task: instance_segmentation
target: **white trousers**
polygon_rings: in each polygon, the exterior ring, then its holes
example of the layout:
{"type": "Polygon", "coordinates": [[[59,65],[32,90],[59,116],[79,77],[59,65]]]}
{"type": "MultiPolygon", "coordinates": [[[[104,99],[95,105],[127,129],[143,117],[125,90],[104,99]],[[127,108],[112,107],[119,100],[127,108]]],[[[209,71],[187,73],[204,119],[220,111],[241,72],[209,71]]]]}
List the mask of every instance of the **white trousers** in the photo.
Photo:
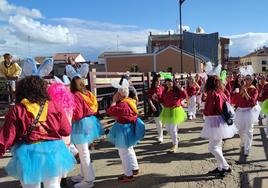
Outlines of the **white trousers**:
{"type": "Polygon", "coordinates": [[[89,181],[87,182],[93,181],[95,180],[95,176],[92,163],[91,164],[90,153],[88,147],[88,143],[83,143],[85,144],[80,144],[76,145],[79,154],[80,162],[80,168],[81,174],[84,178],[84,181],[89,181]]]}
{"type": "Polygon", "coordinates": [[[158,138],[159,140],[163,140],[163,132],[162,123],[160,119],[160,117],[156,117],[154,118],[157,130],[158,134],[158,138]]]}
{"type": "MultiPolygon", "coordinates": [[[[44,188],[60,188],[60,180],[59,182],[60,178],[59,177],[55,177],[43,182],[44,186],[44,188]]],[[[25,188],[41,188],[41,182],[36,184],[24,184],[22,181],[21,183],[22,187],[25,188]]]]}
{"type": "Polygon", "coordinates": [[[191,98],[190,96],[190,103],[188,107],[188,115],[191,116],[195,116],[196,114],[196,97],[194,94],[191,98]]]}
{"type": "Polygon", "coordinates": [[[120,158],[121,159],[124,173],[127,176],[132,176],[133,174],[133,170],[139,170],[139,168],[135,151],[134,150],[133,146],[126,149],[124,148],[120,148],[118,149],[120,158]]]}
{"type": "Polygon", "coordinates": [[[222,141],[220,138],[219,140],[209,139],[209,152],[211,152],[216,159],[217,161],[217,166],[219,170],[225,169],[226,171],[229,167],[229,166],[223,155],[222,148],[222,141]]]}
{"type": "Polygon", "coordinates": [[[244,123],[243,125],[239,125],[238,127],[239,129],[238,133],[239,131],[240,141],[241,139],[240,146],[243,147],[244,147],[244,152],[246,153],[250,151],[252,145],[253,139],[253,127],[254,125],[249,122],[250,123],[244,123]]]}
{"type": "Polygon", "coordinates": [[[166,125],[166,129],[169,134],[170,134],[172,141],[173,145],[178,145],[178,141],[177,137],[178,131],[178,126],[174,125],[166,125]]]}

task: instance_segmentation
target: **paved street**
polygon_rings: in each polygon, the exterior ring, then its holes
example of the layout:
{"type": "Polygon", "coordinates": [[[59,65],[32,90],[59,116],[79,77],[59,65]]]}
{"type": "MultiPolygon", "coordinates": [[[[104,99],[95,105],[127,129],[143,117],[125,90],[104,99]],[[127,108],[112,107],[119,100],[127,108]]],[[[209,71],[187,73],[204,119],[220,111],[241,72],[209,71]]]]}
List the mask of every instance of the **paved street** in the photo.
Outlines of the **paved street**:
{"type": "MultiPolygon", "coordinates": [[[[171,141],[168,135],[165,136],[164,143],[160,145],[156,143],[156,131],[153,124],[148,123],[146,136],[142,142],[135,147],[136,152],[140,166],[141,174],[137,177],[135,182],[128,184],[119,184],[117,181],[117,175],[122,174],[121,163],[117,151],[112,145],[106,142],[101,142],[96,146],[96,150],[91,153],[96,174],[96,187],[104,188],[137,187],[147,188],[148,187],[164,187],[171,188],[175,187],[182,188],[207,188],[211,187],[220,188],[235,188],[239,187],[244,188],[252,187],[257,188],[264,188],[268,186],[268,142],[264,132],[264,127],[260,126],[255,126],[254,135],[254,141],[251,155],[246,161],[240,154],[239,141],[238,137],[226,141],[224,145],[224,154],[233,169],[233,173],[222,179],[215,179],[214,177],[206,175],[208,171],[214,169],[216,162],[207,149],[209,141],[199,138],[203,123],[202,119],[198,119],[183,124],[179,131],[180,140],[179,147],[179,152],[175,154],[166,153],[171,146],[171,141]]],[[[19,182],[5,175],[3,168],[7,163],[10,158],[10,154],[7,154],[4,158],[0,160],[0,188],[8,188],[19,187],[19,182]]],[[[78,166],[69,176],[76,175],[79,171],[78,166]]],[[[69,187],[72,187],[72,183],[69,181],[69,187]]]]}

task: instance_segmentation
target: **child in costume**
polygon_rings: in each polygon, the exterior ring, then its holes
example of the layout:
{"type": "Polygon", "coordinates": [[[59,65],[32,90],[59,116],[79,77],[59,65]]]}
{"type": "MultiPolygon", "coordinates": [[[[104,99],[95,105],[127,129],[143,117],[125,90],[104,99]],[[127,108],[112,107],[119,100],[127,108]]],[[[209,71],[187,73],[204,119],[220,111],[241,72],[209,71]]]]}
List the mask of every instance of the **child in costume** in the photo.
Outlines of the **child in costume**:
{"type": "Polygon", "coordinates": [[[163,92],[160,100],[164,107],[160,115],[160,119],[162,123],[166,126],[167,131],[171,136],[173,145],[170,152],[174,153],[177,152],[178,144],[177,131],[178,133],[178,125],[182,123],[187,119],[187,115],[184,110],[182,106],[182,101],[186,98],[188,103],[188,97],[187,93],[184,89],[180,88],[177,87],[176,83],[173,82],[173,78],[171,74],[168,75],[165,75],[165,89],[163,92]]]}
{"type": "Polygon", "coordinates": [[[196,118],[196,105],[197,93],[200,89],[199,85],[196,83],[195,82],[193,78],[189,76],[188,81],[186,89],[188,95],[190,99],[189,98],[190,102],[190,103],[188,107],[188,115],[190,120],[196,118]]]}
{"type": "Polygon", "coordinates": [[[66,66],[66,70],[67,76],[71,78],[71,91],[74,95],[75,104],[75,108],[73,113],[72,122],[71,143],[75,144],[78,150],[80,160],[80,164],[81,174],[72,178],[72,182],[79,182],[73,187],[78,188],[89,187],[93,187],[95,178],[93,167],[90,158],[90,154],[88,148],[88,144],[92,144],[94,140],[98,138],[103,134],[103,130],[101,125],[99,121],[96,116],[98,109],[98,103],[96,98],[93,93],[87,90],[81,78],[86,76],[88,72],[88,66],[84,65],[80,66],[85,68],[81,69],[79,75],[71,65],[66,66]]]}
{"type": "Polygon", "coordinates": [[[161,84],[161,76],[158,74],[157,74],[153,76],[151,87],[148,91],[148,99],[149,105],[151,109],[155,121],[158,134],[158,142],[161,143],[163,142],[163,135],[162,122],[160,121],[160,117],[159,117],[162,110],[162,107],[160,103],[160,99],[164,90],[164,88],[161,84]]]}
{"type": "Polygon", "coordinates": [[[220,81],[217,75],[213,75],[208,77],[206,84],[206,100],[204,112],[205,119],[205,123],[203,128],[201,132],[201,137],[204,138],[209,139],[209,145],[208,149],[213,155],[216,158],[218,166],[213,170],[208,172],[208,174],[223,177],[232,171],[229,166],[223,155],[222,147],[222,143],[223,139],[231,138],[235,135],[237,131],[235,125],[227,125],[221,114],[223,110],[222,111],[224,101],[229,102],[220,85],[220,81]]]}
{"type": "MultiPolygon", "coordinates": [[[[72,117],[74,108],[75,107],[74,98],[73,94],[69,91],[67,89],[63,83],[52,83],[48,88],[48,93],[51,98],[52,102],[53,101],[63,108],[70,123],[71,124],[72,117]]],[[[69,146],[70,148],[70,136],[66,137],[63,137],[63,139],[68,148],[69,146]]]]}
{"type": "Polygon", "coordinates": [[[128,81],[124,80],[121,85],[113,83],[114,88],[118,88],[118,92],[113,96],[113,102],[111,106],[107,111],[108,115],[115,117],[116,122],[111,129],[108,135],[108,140],[114,144],[116,148],[118,148],[120,158],[122,163],[124,174],[117,179],[121,182],[125,183],[134,181],[134,175],[138,175],[139,171],[139,168],[135,152],[133,146],[137,144],[139,140],[143,139],[145,132],[145,128],[144,124],[142,120],[138,118],[138,112],[135,100],[128,97],[129,91],[129,86],[128,81]]]}
{"type": "Polygon", "coordinates": [[[46,60],[39,70],[37,70],[35,61],[31,59],[27,59],[24,63],[23,67],[28,69],[23,69],[26,77],[18,82],[16,93],[16,105],[10,109],[6,116],[5,122],[3,126],[0,130],[0,156],[2,156],[9,147],[13,145],[12,150],[12,158],[6,168],[8,174],[20,180],[23,188],[40,188],[43,181],[44,188],[60,188],[59,178],[68,173],[74,166],[76,162],[74,158],[62,140],[62,136],[69,136],[71,129],[71,127],[63,109],[51,100],[50,99],[47,92],[47,83],[39,75],[47,74],[52,70],[53,64],[52,60],[46,60]]]}
{"type": "Polygon", "coordinates": [[[244,83],[241,88],[238,94],[237,92],[234,99],[235,106],[237,107],[235,118],[235,123],[238,128],[241,141],[240,145],[243,150],[245,156],[249,155],[253,139],[253,129],[254,123],[258,123],[258,119],[260,111],[260,107],[257,103],[258,94],[258,90],[252,84],[253,79],[251,75],[252,75],[251,68],[248,67],[247,69],[240,68],[241,75],[245,76],[244,83]]]}

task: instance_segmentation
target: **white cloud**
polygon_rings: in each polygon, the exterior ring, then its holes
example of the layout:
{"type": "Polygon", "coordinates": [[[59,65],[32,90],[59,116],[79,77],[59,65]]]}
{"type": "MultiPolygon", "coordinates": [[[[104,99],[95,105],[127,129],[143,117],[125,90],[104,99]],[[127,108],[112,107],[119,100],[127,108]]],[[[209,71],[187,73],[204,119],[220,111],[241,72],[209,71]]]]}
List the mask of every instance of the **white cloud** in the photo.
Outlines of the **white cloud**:
{"type": "Polygon", "coordinates": [[[90,20],[86,20],[74,18],[68,18],[64,17],[66,18],[55,18],[51,20],[53,21],[63,23],[64,25],[69,26],[83,28],[88,28],[104,30],[108,29],[111,30],[118,30],[125,29],[123,30],[130,29],[138,29],[138,26],[133,25],[129,25],[115,24],[105,22],[101,22],[90,20]]]}
{"type": "Polygon", "coordinates": [[[14,15],[18,14],[33,18],[41,18],[43,17],[40,11],[36,9],[29,9],[24,7],[18,6],[13,5],[8,3],[7,0],[0,0],[0,20],[8,20],[8,19],[10,15],[14,15]]]}
{"type": "Polygon", "coordinates": [[[74,44],[76,41],[76,37],[74,34],[70,33],[69,29],[60,25],[55,26],[42,24],[38,21],[31,19],[33,18],[28,18],[24,16],[18,15],[14,16],[9,17],[9,23],[12,29],[13,33],[22,40],[27,40],[28,36],[32,40],[39,42],[51,43],[60,44],[74,44]]]}
{"type": "Polygon", "coordinates": [[[231,39],[230,51],[230,55],[233,56],[242,56],[246,55],[251,52],[258,48],[263,47],[265,44],[267,47],[268,43],[268,33],[255,33],[251,32],[249,33],[245,33],[245,34],[226,36],[231,39]]]}

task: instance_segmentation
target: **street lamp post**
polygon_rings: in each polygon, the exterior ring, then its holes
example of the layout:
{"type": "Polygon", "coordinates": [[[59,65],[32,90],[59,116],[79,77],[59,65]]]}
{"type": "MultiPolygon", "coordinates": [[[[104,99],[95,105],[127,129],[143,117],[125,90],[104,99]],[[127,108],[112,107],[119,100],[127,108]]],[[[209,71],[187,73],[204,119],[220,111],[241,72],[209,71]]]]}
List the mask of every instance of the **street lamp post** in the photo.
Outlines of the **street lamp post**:
{"type": "Polygon", "coordinates": [[[182,39],[183,41],[183,37],[182,34],[183,36],[182,25],[182,4],[183,4],[185,0],[179,0],[180,17],[180,42],[181,56],[181,73],[183,73],[183,43],[182,39]]]}

